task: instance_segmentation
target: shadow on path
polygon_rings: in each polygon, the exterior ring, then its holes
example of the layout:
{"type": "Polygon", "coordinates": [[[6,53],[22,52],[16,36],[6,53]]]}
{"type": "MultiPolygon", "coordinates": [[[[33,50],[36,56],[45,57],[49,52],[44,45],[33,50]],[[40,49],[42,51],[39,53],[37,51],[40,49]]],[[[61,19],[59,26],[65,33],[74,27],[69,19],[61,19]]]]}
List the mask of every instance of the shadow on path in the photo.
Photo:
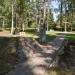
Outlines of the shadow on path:
{"type": "Polygon", "coordinates": [[[38,45],[40,44],[36,41],[32,39],[28,38],[21,38],[17,41],[18,43],[18,45],[16,47],[17,51],[19,52],[20,64],[16,66],[16,68],[12,71],[7,74],[8,75],[49,75],[47,71],[50,67],[55,58],[56,58],[57,50],[59,50],[59,48],[62,44],[62,43],[64,40],[65,35],[62,36],[63,35],[58,36],[56,39],[55,37],[56,41],[55,39],[54,41],[50,43],[51,44],[45,47],[45,46],[38,45]],[[27,62],[25,62],[25,60],[24,56],[26,56],[27,60],[27,62]],[[60,44],[57,43],[58,41],[59,43],[60,44]]]}

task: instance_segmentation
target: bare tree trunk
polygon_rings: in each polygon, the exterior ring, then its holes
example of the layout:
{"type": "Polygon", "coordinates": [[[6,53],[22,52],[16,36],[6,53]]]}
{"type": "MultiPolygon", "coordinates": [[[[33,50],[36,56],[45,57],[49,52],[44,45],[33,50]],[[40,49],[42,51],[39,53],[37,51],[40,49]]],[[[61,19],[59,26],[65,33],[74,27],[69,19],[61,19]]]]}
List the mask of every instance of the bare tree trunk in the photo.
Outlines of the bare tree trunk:
{"type": "Polygon", "coordinates": [[[45,0],[44,1],[44,38],[43,36],[44,40],[43,40],[45,43],[46,39],[46,4],[45,0]]]}
{"type": "Polygon", "coordinates": [[[25,29],[25,26],[23,22],[22,27],[23,33],[25,29]]]}
{"type": "Polygon", "coordinates": [[[2,30],[4,30],[5,24],[4,18],[3,16],[3,21],[2,30]]]}
{"type": "Polygon", "coordinates": [[[73,3],[71,3],[72,5],[72,14],[71,25],[71,33],[73,29],[73,27],[72,29],[73,19],[73,14],[74,16],[73,11],[73,3]]]}
{"type": "Polygon", "coordinates": [[[14,12],[13,3],[12,5],[12,22],[11,31],[11,35],[13,35],[14,29],[14,12]]]}
{"type": "MultiPolygon", "coordinates": [[[[66,2],[65,0],[65,22],[67,22],[67,11],[66,13],[67,9],[66,2]]],[[[65,26],[64,31],[67,32],[67,23],[63,24],[65,25],[64,28],[65,26]]]]}
{"type": "Polygon", "coordinates": [[[43,20],[40,20],[40,24],[39,31],[39,40],[41,43],[46,41],[46,37],[45,33],[46,29],[45,28],[45,24],[43,20]]]}
{"type": "Polygon", "coordinates": [[[62,16],[63,10],[62,12],[63,7],[63,3],[62,0],[61,1],[61,7],[60,12],[61,16],[60,20],[61,32],[62,30],[62,16]]]}
{"type": "Polygon", "coordinates": [[[65,32],[67,32],[67,23],[65,23],[65,32]]]}
{"type": "Polygon", "coordinates": [[[47,22],[47,32],[49,29],[49,23],[48,25],[49,19],[49,9],[48,7],[48,11],[47,22]]]}
{"type": "Polygon", "coordinates": [[[39,29],[40,27],[39,32],[40,35],[39,36],[40,39],[39,39],[41,43],[46,41],[46,22],[45,24],[46,20],[45,22],[46,18],[46,9],[45,0],[44,3],[44,10],[43,8],[44,14],[43,15],[43,19],[40,20],[40,25],[39,29]]]}

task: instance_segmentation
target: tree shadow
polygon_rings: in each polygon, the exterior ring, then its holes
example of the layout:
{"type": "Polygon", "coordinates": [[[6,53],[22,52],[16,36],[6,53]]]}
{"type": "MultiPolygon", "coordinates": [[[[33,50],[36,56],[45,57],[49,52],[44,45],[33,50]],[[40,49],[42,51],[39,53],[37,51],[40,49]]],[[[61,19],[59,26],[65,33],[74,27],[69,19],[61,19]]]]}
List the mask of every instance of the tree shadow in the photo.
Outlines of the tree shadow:
{"type": "Polygon", "coordinates": [[[15,67],[13,66],[17,64],[18,57],[17,56],[15,45],[15,38],[12,38],[8,37],[10,38],[6,37],[0,37],[0,75],[4,75],[13,68],[15,67]]]}
{"type": "MultiPolygon", "coordinates": [[[[27,58],[33,57],[31,58],[33,58],[35,54],[37,56],[35,57],[44,58],[44,62],[47,64],[43,64],[39,66],[41,67],[42,66],[45,66],[45,68],[49,68],[47,67],[51,64],[55,57],[55,54],[54,53],[56,52],[50,53],[51,52],[47,53],[45,49],[45,52],[43,48],[39,46],[39,43],[36,43],[36,41],[30,38],[20,38],[22,39],[21,42],[23,43],[22,46],[22,47],[24,51],[23,51],[25,54],[27,58]]],[[[41,61],[41,60],[40,59],[40,61],[41,61]]],[[[35,63],[36,63],[36,62],[35,61],[35,63]]],[[[36,66],[37,66],[37,65],[36,64],[36,66]]]]}
{"type": "Polygon", "coordinates": [[[19,37],[0,37],[0,75],[5,75],[6,74],[10,75],[14,73],[14,75],[19,75],[19,74],[23,75],[27,74],[25,75],[33,75],[32,70],[29,66],[30,65],[24,64],[22,63],[26,63],[27,59],[26,60],[26,55],[23,50],[24,49],[21,42],[19,37]]]}

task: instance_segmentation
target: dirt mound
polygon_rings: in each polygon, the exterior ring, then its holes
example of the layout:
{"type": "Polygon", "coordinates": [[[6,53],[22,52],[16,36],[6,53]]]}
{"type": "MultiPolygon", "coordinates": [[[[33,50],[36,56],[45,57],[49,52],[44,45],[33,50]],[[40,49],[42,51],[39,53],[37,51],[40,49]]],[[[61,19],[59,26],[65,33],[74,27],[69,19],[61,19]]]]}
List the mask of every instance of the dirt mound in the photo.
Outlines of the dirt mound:
{"type": "Polygon", "coordinates": [[[59,63],[59,65],[60,63],[63,68],[63,65],[65,69],[69,69],[70,70],[75,71],[75,42],[73,41],[69,41],[69,42],[65,48],[64,50],[64,54],[60,56],[59,63]]]}

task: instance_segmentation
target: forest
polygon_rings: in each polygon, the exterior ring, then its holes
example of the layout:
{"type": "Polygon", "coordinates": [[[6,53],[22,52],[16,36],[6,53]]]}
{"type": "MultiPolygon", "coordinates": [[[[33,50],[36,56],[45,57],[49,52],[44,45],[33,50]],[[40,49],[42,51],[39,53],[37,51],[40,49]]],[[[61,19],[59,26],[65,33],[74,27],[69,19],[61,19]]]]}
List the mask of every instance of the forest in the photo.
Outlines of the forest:
{"type": "Polygon", "coordinates": [[[75,48],[75,0],[0,0],[0,75],[75,75],[75,50],[74,52],[75,48]]]}

